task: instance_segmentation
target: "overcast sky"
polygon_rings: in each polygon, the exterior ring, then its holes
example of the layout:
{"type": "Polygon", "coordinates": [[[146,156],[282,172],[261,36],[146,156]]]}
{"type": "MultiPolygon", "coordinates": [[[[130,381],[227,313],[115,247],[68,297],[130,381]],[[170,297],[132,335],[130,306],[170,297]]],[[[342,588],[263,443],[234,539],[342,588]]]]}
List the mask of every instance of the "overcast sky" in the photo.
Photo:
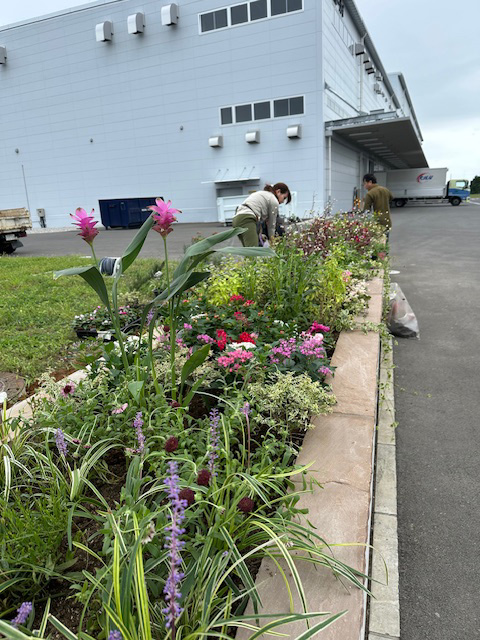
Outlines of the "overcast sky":
{"type": "MultiPolygon", "coordinates": [[[[471,179],[480,172],[480,49],[479,40],[480,18],[480,0],[464,0],[454,3],[450,0],[355,0],[386,70],[403,72],[424,138],[424,151],[431,167],[449,167],[451,177],[471,179]]],[[[0,26],[85,3],[67,0],[19,0],[1,0],[0,26]]]]}

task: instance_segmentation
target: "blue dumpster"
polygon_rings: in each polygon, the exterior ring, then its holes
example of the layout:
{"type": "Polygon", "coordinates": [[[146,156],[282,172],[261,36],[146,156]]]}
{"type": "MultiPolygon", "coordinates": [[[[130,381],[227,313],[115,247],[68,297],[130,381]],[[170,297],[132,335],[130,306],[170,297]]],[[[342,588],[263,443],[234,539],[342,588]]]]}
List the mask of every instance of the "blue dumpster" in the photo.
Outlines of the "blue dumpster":
{"type": "Polygon", "coordinates": [[[99,205],[101,221],[105,228],[116,227],[128,228],[141,226],[146,219],[153,213],[147,207],[155,204],[155,197],[149,198],[133,198],[119,199],[99,200],[99,205]]]}

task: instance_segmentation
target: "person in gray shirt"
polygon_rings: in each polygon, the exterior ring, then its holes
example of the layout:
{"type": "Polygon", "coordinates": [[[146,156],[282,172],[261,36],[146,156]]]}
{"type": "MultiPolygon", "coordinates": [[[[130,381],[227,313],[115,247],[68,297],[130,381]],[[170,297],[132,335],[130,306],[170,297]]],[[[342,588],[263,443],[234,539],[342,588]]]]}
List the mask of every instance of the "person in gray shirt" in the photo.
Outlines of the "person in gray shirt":
{"type": "Polygon", "coordinates": [[[267,237],[272,239],[275,234],[276,221],[278,213],[278,205],[291,202],[291,194],[287,185],[283,183],[275,183],[274,185],[266,184],[263,190],[255,192],[247,197],[245,201],[237,207],[232,223],[233,228],[243,227],[247,230],[239,236],[243,246],[250,247],[255,247],[259,246],[259,228],[262,222],[266,222],[267,232],[267,237]]]}

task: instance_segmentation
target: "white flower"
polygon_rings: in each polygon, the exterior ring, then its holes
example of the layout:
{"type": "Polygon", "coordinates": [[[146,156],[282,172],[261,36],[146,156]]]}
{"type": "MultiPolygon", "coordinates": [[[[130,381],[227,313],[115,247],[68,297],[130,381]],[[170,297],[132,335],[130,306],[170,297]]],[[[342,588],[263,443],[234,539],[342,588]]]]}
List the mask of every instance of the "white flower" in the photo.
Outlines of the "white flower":
{"type": "Polygon", "coordinates": [[[207,314],[205,313],[201,313],[203,314],[194,315],[196,316],[191,316],[191,320],[195,320],[203,317],[206,317],[207,314]]]}
{"type": "Polygon", "coordinates": [[[255,349],[256,345],[250,342],[242,342],[236,343],[238,342],[233,342],[229,345],[228,346],[228,350],[230,351],[240,349],[255,349]]]}
{"type": "Polygon", "coordinates": [[[7,400],[7,396],[8,397],[6,392],[0,392],[0,404],[2,404],[7,400]]]}

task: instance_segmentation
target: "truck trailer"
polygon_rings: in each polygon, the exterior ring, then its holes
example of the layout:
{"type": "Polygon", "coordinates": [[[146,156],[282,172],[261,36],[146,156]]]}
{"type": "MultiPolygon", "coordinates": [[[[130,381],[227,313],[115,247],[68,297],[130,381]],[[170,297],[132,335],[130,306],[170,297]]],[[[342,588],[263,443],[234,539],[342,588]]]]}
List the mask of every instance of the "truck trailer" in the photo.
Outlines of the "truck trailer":
{"type": "Polygon", "coordinates": [[[393,193],[393,206],[402,207],[409,201],[417,202],[450,202],[453,206],[457,206],[468,198],[470,194],[468,179],[454,179],[447,181],[447,168],[414,168],[376,172],[377,183],[386,187],[393,193]]]}
{"type": "Polygon", "coordinates": [[[30,214],[28,210],[24,208],[10,209],[0,210],[0,253],[10,254],[23,245],[19,238],[26,237],[28,229],[32,229],[32,224],[30,214]]]}

